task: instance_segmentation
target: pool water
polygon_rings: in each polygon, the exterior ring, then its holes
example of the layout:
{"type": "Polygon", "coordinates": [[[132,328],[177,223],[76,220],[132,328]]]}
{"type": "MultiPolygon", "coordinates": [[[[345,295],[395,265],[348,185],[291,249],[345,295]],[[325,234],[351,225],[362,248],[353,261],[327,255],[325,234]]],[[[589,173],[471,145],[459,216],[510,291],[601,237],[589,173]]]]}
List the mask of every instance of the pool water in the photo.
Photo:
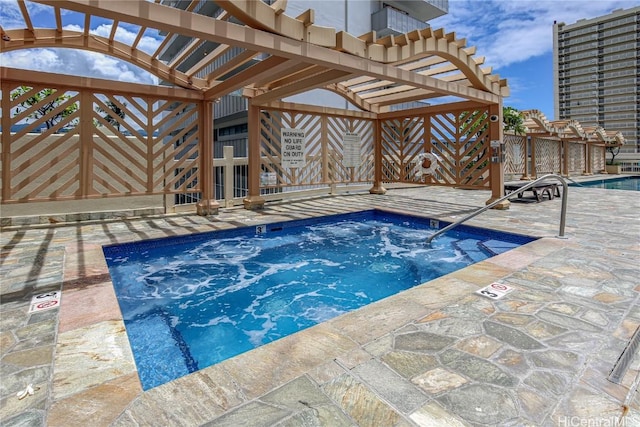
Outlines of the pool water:
{"type": "Polygon", "coordinates": [[[615,189],[636,191],[640,191],[640,176],[629,176],[619,178],[595,180],[591,181],[585,181],[573,184],[569,186],[588,187],[592,188],[615,189]]]}
{"type": "Polygon", "coordinates": [[[530,237],[496,232],[461,226],[437,238],[428,247],[424,240],[435,231],[429,226],[444,227],[427,219],[373,210],[357,213],[295,221],[103,247],[142,384],[145,390],[198,370],[459,269],[534,240],[530,237]]]}

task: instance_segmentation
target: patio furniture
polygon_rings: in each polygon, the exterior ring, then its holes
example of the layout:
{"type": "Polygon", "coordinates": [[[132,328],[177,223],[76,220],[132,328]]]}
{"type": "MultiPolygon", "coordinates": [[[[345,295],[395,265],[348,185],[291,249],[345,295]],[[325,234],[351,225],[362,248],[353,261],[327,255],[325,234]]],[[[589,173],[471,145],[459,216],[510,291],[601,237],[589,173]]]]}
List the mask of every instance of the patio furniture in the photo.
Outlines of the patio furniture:
{"type": "Polygon", "coordinates": [[[529,182],[519,182],[517,183],[505,184],[505,193],[508,194],[515,192],[517,193],[518,198],[522,198],[525,192],[528,191],[532,192],[535,199],[539,202],[544,201],[544,195],[546,194],[548,199],[550,200],[557,196],[557,198],[561,196],[559,187],[557,183],[541,183],[533,186],[527,189],[522,191],[517,191],[521,188],[525,186],[529,182]]]}

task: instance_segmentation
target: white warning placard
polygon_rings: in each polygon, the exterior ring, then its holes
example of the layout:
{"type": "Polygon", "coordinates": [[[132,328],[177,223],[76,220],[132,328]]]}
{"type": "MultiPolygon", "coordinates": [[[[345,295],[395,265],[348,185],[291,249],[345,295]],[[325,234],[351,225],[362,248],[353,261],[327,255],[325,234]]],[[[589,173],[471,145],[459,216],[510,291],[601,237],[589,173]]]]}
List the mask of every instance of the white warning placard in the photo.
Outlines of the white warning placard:
{"type": "Polygon", "coordinates": [[[500,299],[505,295],[513,291],[514,289],[513,287],[500,283],[492,283],[492,284],[476,291],[475,293],[486,297],[492,299],[500,299]]]}
{"type": "Polygon", "coordinates": [[[305,164],[305,149],[306,141],[305,132],[303,129],[281,128],[281,167],[294,168],[303,167],[305,164]]]}
{"type": "Polygon", "coordinates": [[[59,307],[61,294],[59,291],[54,291],[50,292],[33,296],[31,302],[29,312],[30,313],[51,309],[59,307]]]}
{"type": "Polygon", "coordinates": [[[360,137],[358,133],[346,132],[343,137],[343,166],[348,167],[359,167],[361,163],[360,147],[361,141],[360,137]]]}

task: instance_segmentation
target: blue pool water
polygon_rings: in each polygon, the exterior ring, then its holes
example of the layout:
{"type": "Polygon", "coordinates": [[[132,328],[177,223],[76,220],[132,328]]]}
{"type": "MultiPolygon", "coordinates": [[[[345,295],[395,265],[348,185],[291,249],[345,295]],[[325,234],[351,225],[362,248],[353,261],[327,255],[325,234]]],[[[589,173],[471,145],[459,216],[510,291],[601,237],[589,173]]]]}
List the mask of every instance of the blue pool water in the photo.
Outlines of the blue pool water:
{"type": "Polygon", "coordinates": [[[603,179],[570,184],[570,186],[583,187],[597,188],[610,189],[616,189],[636,191],[640,191],[640,176],[627,176],[629,177],[624,177],[609,179],[603,179]]]}
{"type": "Polygon", "coordinates": [[[142,384],[145,390],[265,344],[531,241],[532,237],[501,233],[461,226],[435,239],[429,247],[424,240],[435,231],[429,226],[444,227],[446,223],[434,224],[428,219],[372,210],[357,213],[294,221],[251,227],[104,247],[104,252],[120,306],[142,384]]]}

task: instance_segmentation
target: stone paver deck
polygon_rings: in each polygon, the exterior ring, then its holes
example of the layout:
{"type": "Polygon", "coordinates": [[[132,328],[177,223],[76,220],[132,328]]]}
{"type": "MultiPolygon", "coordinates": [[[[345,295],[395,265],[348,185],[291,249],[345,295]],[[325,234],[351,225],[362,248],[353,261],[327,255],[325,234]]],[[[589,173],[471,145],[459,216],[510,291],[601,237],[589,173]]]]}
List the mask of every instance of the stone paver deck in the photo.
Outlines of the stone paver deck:
{"type": "Polygon", "coordinates": [[[383,196],[362,193],[267,204],[263,212],[250,212],[240,208],[222,209],[219,216],[170,215],[37,226],[5,227],[1,234],[0,283],[1,296],[0,341],[1,345],[0,424],[4,426],[276,426],[505,426],[640,425],[639,358],[636,353],[619,385],[607,380],[608,375],[640,324],[640,199],[637,192],[580,188],[569,189],[566,239],[557,238],[561,202],[559,198],[539,203],[513,203],[508,211],[489,210],[468,224],[542,237],[531,243],[150,390],[142,391],[101,245],[380,207],[452,221],[485,204],[489,192],[430,187],[391,190],[383,196]],[[27,313],[32,295],[61,289],[61,307],[33,314],[27,313]],[[517,288],[497,302],[473,293],[494,281],[517,288]],[[20,400],[15,394],[33,383],[34,393],[20,400]]]}

